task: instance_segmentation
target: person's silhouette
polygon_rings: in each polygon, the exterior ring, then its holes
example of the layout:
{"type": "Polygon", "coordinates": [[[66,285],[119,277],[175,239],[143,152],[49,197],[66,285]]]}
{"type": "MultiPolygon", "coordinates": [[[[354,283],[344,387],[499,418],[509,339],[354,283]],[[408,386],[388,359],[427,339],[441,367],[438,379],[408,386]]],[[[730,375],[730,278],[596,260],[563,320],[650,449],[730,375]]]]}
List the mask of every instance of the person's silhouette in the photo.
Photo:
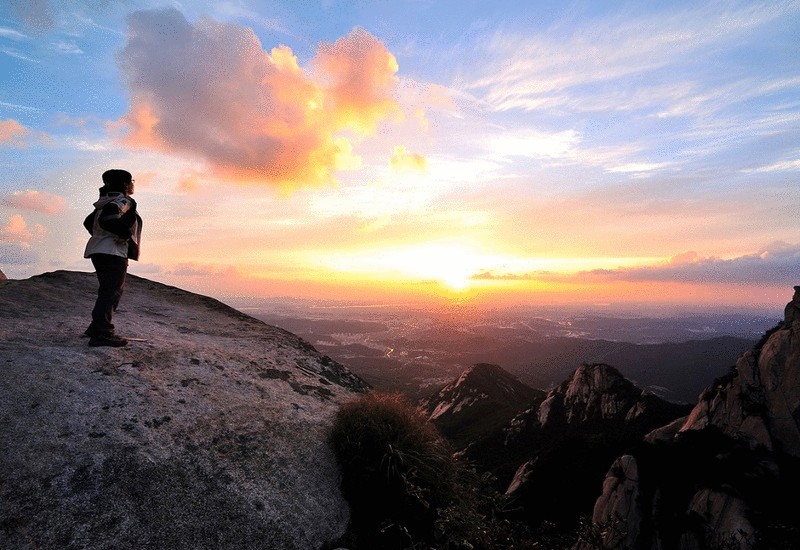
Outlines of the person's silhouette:
{"type": "Polygon", "coordinates": [[[119,347],[127,344],[127,340],[115,334],[112,318],[123,292],[129,259],[138,260],[142,223],[142,218],[138,215],[136,202],[130,197],[134,191],[134,181],[130,172],[118,169],[111,169],[102,174],[103,187],[99,189],[100,197],[94,204],[94,211],[88,215],[84,221],[84,225],[91,235],[84,252],[84,258],[90,258],[95,269],[99,284],[97,299],[92,312],[92,321],[84,334],[90,338],[89,346],[108,346],[119,347]]]}

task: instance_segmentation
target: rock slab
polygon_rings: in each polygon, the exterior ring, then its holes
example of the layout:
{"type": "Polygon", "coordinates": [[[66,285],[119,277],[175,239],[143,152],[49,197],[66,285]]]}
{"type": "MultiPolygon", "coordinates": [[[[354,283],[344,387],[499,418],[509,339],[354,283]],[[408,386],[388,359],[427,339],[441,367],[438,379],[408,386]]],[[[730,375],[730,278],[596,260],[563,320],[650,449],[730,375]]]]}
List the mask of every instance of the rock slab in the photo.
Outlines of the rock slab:
{"type": "Polygon", "coordinates": [[[130,275],[115,322],[121,335],[147,339],[121,348],[90,348],[81,334],[89,322],[97,286],[94,274],[61,271],[21,280],[6,280],[0,288],[0,548],[26,548],[317,549],[342,535],[350,515],[339,488],[339,472],[325,437],[338,406],[367,388],[364,382],[293,334],[265,324],[212,299],[130,275]]]}

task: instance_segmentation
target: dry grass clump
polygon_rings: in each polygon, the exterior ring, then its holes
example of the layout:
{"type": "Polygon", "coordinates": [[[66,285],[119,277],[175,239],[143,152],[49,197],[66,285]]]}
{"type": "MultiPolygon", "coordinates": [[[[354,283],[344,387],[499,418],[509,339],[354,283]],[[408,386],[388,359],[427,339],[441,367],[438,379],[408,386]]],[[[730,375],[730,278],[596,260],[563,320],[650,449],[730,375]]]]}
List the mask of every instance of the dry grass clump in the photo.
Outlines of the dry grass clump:
{"type": "Polygon", "coordinates": [[[343,406],[336,417],[332,430],[330,440],[342,472],[342,490],[351,507],[351,539],[348,544],[364,548],[380,544],[388,545],[392,541],[402,547],[406,545],[403,541],[432,540],[438,511],[452,502],[458,492],[455,463],[450,450],[434,428],[402,396],[394,394],[370,393],[343,406]]]}

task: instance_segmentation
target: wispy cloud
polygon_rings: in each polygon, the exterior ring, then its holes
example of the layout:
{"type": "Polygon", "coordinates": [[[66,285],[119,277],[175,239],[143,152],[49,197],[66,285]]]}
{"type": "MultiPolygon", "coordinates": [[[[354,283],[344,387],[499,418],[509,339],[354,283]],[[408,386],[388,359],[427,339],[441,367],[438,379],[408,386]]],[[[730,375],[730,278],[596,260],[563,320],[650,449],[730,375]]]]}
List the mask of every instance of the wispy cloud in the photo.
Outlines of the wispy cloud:
{"type": "Polygon", "coordinates": [[[791,172],[800,171],[800,158],[795,160],[789,160],[777,162],[772,164],[755,168],[742,170],[746,173],[760,173],[783,172],[791,172]]]}
{"type": "Polygon", "coordinates": [[[516,156],[553,159],[560,158],[576,158],[577,148],[581,140],[579,133],[573,130],[550,133],[533,130],[507,130],[496,135],[491,136],[486,139],[488,149],[495,154],[502,156],[516,156]]]}
{"type": "Polygon", "coordinates": [[[41,61],[25,54],[15,49],[11,48],[4,48],[1,50],[5,54],[11,57],[25,61],[35,63],[40,63],[41,61]]]}
{"type": "Polygon", "coordinates": [[[63,41],[65,40],[60,40],[55,42],[51,43],[52,48],[58,53],[67,54],[83,54],[84,52],[78,45],[73,42],[63,41]]]}
{"type": "MultiPolygon", "coordinates": [[[[646,74],[684,63],[688,55],[700,60],[724,45],[735,43],[745,33],[798,9],[789,4],[766,4],[720,10],[715,4],[671,13],[610,17],[578,30],[565,33],[558,25],[543,34],[532,36],[499,32],[487,46],[493,60],[490,72],[472,82],[467,89],[483,91],[483,98],[497,110],[521,109],[528,110],[569,106],[580,111],[583,99],[589,99],[586,108],[594,111],[598,88],[602,97],[605,84],[630,78],[635,80],[646,74]],[[591,93],[584,87],[592,85],[591,93]]],[[[658,94],[647,93],[646,89],[637,93],[657,99],[658,94]]],[[[639,89],[632,81],[622,90],[639,89]]],[[[631,106],[642,106],[641,100],[629,102],[631,106]]],[[[670,84],[666,90],[680,91],[670,84]]]]}
{"type": "Polygon", "coordinates": [[[607,171],[613,173],[646,173],[662,169],[670,165],[667,163],[650,163],[641,162],[637,163],[627,163],[607,168],[607,171]]]}
{"type": "Polygon", "coordinates": [[[0,107],[16,111],[32,112],[36,112],[40,110],[39,108],[28,106],[22,105],[0,101],[0,107]]]}
{"type": "Polygon", "coordinates": [[[17,30],[5,27],[0,27],[0,37],[13,39],[14,40],[22,40],[29,39],[27,35],[18,31],[17,30]]]}

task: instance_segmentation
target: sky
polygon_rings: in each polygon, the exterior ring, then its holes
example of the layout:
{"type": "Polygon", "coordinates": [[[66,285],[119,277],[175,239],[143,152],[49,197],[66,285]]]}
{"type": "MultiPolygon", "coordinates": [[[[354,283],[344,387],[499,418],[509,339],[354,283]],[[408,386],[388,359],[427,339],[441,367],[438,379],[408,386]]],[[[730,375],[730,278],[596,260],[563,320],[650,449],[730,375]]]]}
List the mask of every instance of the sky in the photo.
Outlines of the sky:
{"type": "Polygon", "coordinates": [[[140,262],[131,262],[130,273],[215,297],[289,297],[370,303],[467,303],[497,306],[569,304],[603,309],[628,304],[663,312],[675,307],[783,310],[800,278],[800,2],[572,2],[318,1],[10,0],[0,4],[0,268],[11,279],[59,269],[93,271],[82,252],[88,236],[81,223],[97,198],[103,170],[122,167],[134,175],[138,208],[144,222],[140,262]]]}

